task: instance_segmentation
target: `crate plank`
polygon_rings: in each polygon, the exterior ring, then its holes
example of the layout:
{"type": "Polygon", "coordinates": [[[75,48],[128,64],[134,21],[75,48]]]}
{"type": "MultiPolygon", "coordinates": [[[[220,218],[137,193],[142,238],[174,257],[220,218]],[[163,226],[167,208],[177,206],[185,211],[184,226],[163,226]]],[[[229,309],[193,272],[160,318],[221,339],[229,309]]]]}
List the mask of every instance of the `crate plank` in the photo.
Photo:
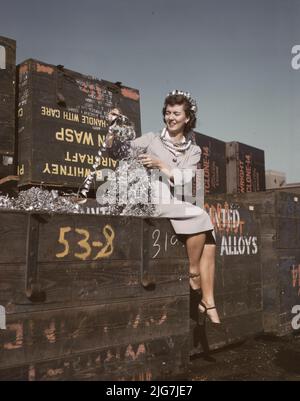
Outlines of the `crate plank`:
{"type": "Polygon", "coordinates": [[[120,346],[112,346],[105,349],[87,352],[45,361],[41,361],[21,366],[12,367],[8,369],[0,369],[0,380],[31,381],[47,381],[86,380],[91,381],[95,380],[110,381],[112,380],[119,381],[125,380],[136,381],[169,380],[175,379],[179,376],[186,378],[187,366],[189,362],[188,355],[188,336],[172,335],[158,339],[145,341],[141,343],[135,342],[120,346]]]}
{"type": "Polygon", "coordinates": [[[188,296],[175,296],[152,300],[151,304],[147,300],[110,303],[80,308],[70,308],[26,314],[7,314],[7,329],[0,331],[1,344],[0,348],[1,360],[1,368],[40,361],[99,349],[103,349],[114,346],[127,345],[132,343],[132,338],[138,343],[174,335],[188,336],[189,328],[188,319],[183,320],[182,315],[188,313],[188,296]]]}
{"type": "Polygon", "coordinates": [[[22,264],[18,267],[13,265],[6,265],[0,269],[0,302],[10,313],[30,312],[67,307],[81,306],[107,302],[107,298],[112,302],[142,298],[152,299],[164,296],[181,295],[186,294],[188,281],[187,263],[181,263],[175,260],[171,260],[167,263],[155,262],[150,262],[150,271],[156,285],[149,289],[143,287],[141,280],[141,270],[140,261],[126,260],[121,263],[117,261],[106,262],[96,267],[89,263],[82,265],[82,263],[39,264],[39,283],[47,298],[41,303],[32,303],[27,297],[25,291],[25,285],[26,266],[22,264]]]}

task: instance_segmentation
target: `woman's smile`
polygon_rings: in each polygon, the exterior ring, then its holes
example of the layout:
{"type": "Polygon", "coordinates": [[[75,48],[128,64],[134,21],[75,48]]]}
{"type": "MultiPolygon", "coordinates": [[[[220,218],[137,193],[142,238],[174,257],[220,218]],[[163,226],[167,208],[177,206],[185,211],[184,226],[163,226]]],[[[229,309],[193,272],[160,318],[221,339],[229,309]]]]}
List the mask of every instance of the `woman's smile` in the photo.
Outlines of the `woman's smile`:
{"type": "Polygon", "coordinates": [[[166,109],[165,116],[165,120],[168,130],[170,134],[176,134],[181,132],[183,133],[185,125],[189,120],[186,115],[183,105],[176,105],[172,106],[168,105],[166,109]]]}

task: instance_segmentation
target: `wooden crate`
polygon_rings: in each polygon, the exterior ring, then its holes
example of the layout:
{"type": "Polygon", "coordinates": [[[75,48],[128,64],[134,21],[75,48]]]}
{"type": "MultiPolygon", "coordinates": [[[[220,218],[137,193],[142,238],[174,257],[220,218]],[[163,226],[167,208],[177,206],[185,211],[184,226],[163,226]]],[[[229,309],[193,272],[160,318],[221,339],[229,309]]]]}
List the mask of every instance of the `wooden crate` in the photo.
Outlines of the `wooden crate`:
{"type": "Polygon", "coordinates": [[[201,167],[204,171],[204,179],[205,193],[206,195],[213,194],[219,194],[227,192],[226,178],[226,143],[222,141],[212,137],[205,135],[201,133],[195,132],[195,138],[197,145],[201,147],[202,152],[201,159],[201,167]]]}
{"type": "Polygon", "coordinates": [[[264,330],[267,332],[282,335],[293,332],[292,323],[293,316],[292,311],[293,306],[300,304],[300,201],[299,194],[276,190],[266,192],[264,203],[265,207],[260,211],[261,229],[261,233],[263,244],[262,262],[263,274],[264,321],[264,330]]]}
{"type": "MultiPolygon", "coordinates": [[[[239,210],[250,208],[254,218],[257,222],[257,233],[258,259],[248,261],[251,272],[259,271],[261,265],[262,320],[264,332],[278,335],[282,335],[293,332],[292,323],[293,316],[292,309],[294,305],[300,305],[300,198],[298,193],[292,193],[279,190],[270,190],[265,192],[242,194],[227,195],[225,199],[228,205],[244,205],[239,210]]],[[[245,258],[241,258],[239,265],[244,267],[245,258]]],[[[234,267],[234,262],[229,264],[234,267]]]]}
{"type": "Polygon", "coordinates": [[[15,174],[15,163],[14,159],[15,145],[15,95],[16,73],[16,44],[15,40],[0,36],[0,179],[6,176],[15,174]]]}
{"type": "Polygon", "coordinates": [[[217,332],[210,328],[206,329],[196,324],[195,297],[189,298],[188,262],[184,245],[174,233],[168,219],[148,219],[128,217],[99,216],[95,200],[89,200],[85,210],[89,215],[39,214],[11,211],[1,212],[0,304],[6,308],[7,329],[0,331],[0,378],[15,380],[144,380],[167,379],[186,374],[189,360],[189,351],[193,354],[233,343],[262,332],[281,335],[292,331],[292,306],[299,303],[300,273],[300,208],[297,194],[275,191],[261,193],[217,195],[206,197],[205,206],[214,221],[217,237],[216,278],[215,287],[216,303],[226,330],[217,332]]]}
{"type": "MultiPolygon", "coordinates": [[[[79,186],[94,164],[98,149],[103,143],[108,127],[107,114],[113,107],[118,107],[135,125],[137,136],[141,135],[139,94],[138,90],[91,77],[57,66],[31,59],[25,61],[18,66],[19,84],[18,113],[18,146],[19,152],[18,159],[20,180],[19,186],[42,184],[49,186],[58,186],[66,188],[75,188],[79,186]]],[[[100,169],[106,168],[115,169],[117,162],[104,153],[100,169]]],[[[101,183],[102,178],[100,173],[98,178],[101,183]]]]}
{"type": "Polygon", "coordinates": [[[166,220],[148,220],[137,218],[85,215],[48,215],[8,211],[1,213],[1,237],[2,251],[0,261],[0,304],[6,309],[6,330],[0,330],[0,380],[143,380],[170,379],[186,373],[189,360],[189,300],[187,262],[183,246],[170,232],[170,223],[166,220]]]}
{"type": "Polygon", "coordinates": [[[226,169],[227,181],[227,193],[245,193],[261,191],[265,191],[265,170],[264,151],[238,142],[230,142],[226,144],[226,153],[227,165],[226,169]]]}

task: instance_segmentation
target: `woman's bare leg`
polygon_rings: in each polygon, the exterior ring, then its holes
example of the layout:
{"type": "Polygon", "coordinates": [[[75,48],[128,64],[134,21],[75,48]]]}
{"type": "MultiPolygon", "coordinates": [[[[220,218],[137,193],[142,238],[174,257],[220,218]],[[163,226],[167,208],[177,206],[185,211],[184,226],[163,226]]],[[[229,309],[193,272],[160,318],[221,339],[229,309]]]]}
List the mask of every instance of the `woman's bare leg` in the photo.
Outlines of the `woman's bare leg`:
{"type": "MultiPolygon", "coordinates": [[[[201,288],[203,296],[202,301],[207,307],[211,307],[215,306],[214,295],[214,285],[215,261],[216,245],[212,244],[205,244],[206,237],[205,233],[196,234],[188,236],[186,240],[186,246],[189,260],[190,270],[190,284],[193,290],[201,288]]],[[[215,309],[211,309],[206,312],[214,323],[219,323],[220,321],[217,310],[215,309]]],[[[204,312],[204,308],[199,305],[200,310],[204,312]]]]}
{"type": "Polygon", "coordinates": [[[191,235],[187,237],[186,242],[187,253],[189,258],[190,280],[190,284],[193,290],[200,289],[201,285],[200,266],[200,261],[201,257],[204,247],[206,236],[204,232],[199,234],[191,235]]]}
{"type": "MultiPolygon", "coordinates": [[[[215,267],[215,263],[216,245],[212,244],[205,244],[201,256],[199,265],[200,267],[201,287],[203,296],[202,301],[207,307],[211,307],[215,306],[214,293],[214,283],[215,267]]],[[[216,309],[212,309],[207,311],[208,315],[214,323],[221,323],[216,309]]],[[[200,310],[204,311],[204,308],[200,306],[200,310]]]]}

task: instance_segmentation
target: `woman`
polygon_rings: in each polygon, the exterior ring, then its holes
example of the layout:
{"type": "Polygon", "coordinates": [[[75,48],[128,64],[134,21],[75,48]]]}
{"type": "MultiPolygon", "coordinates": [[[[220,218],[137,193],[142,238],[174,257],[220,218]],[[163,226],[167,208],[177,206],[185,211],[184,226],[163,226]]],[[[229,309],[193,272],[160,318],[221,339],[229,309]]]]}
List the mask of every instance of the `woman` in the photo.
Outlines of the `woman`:
{"type": "MultiPolygon", "coordinates": [[[[142,148],[143,152],[138,158],[147,169],[159,170],[168,182],[162,183],[157,180],[154,192],[159,194],[154,196],[154,201],[158,206],[158,216],[169,218],[176,233],[185,237],[190,269],[190,284],[193,290],[202,291],[202,299],[199,303],[199,313],[204,315],[214,324],[221,324],[215,305],[213,287],[214,287],[215,255],[216,247],[214,229],[209,216],[203,209],[181,200],[175,202],[167,202],[174,198],[175,189],[191,180],[201,156],[201,148],[192,143],[193,134],[192,130],[196,124],[196,116],[197,108],[196,103],[189,94],[175,90],[166,97],[163,109],[163,119],[166,126],[160,134],[148,133],[130,142],[132,148],[142,148]]],[[[108,137],[108,148],[112,145],[108,137]]]]}

